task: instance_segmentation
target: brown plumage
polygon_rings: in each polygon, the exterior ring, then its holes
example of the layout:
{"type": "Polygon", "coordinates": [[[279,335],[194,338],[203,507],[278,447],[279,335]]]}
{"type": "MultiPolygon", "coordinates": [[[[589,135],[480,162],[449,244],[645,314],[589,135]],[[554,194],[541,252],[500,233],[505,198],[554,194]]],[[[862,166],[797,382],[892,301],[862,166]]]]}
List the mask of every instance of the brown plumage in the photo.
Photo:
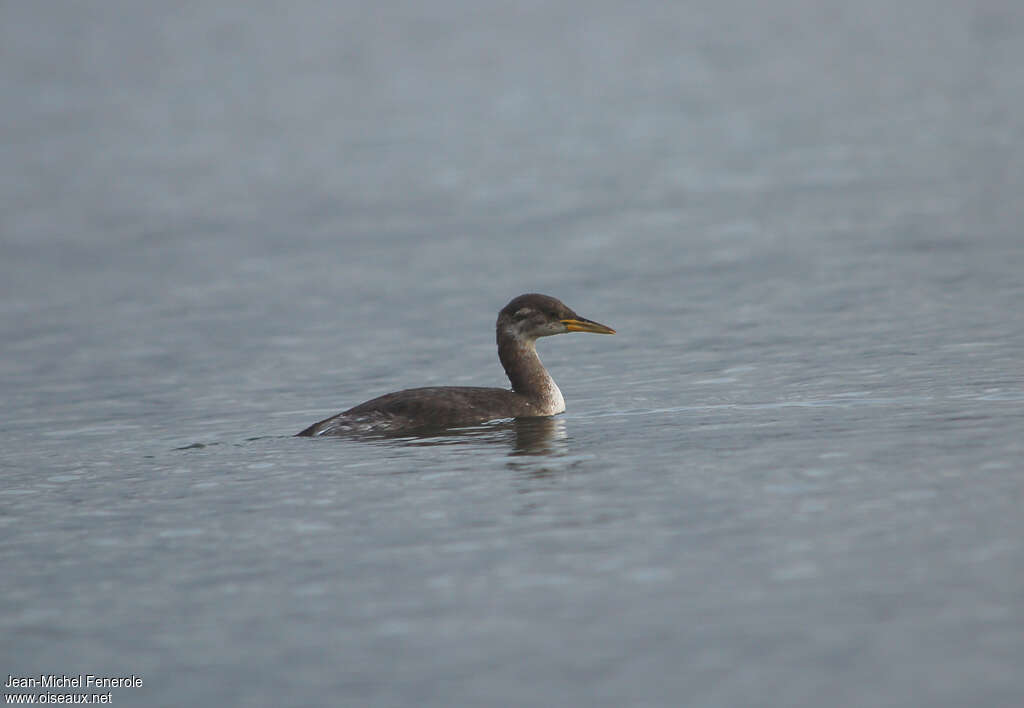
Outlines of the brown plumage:
{"type": "Polygon", "coordinates": [[[548,416],[563,412],[565,407],[561,393],[535,351],[536,338],[576,331],[614,334],[614,330],[580,316],[556,298],[539,294],[525,294],[515,298],[500,311],[496,325],[499,358],[512,385],[512,390],[480,387],[433,387],[409,389],[380,396],[312,425],[300,432],[299,436],[339,435],[362,432],[396,432],[427,428],[444,428],[471,425],[504,418],[548,416]]]}

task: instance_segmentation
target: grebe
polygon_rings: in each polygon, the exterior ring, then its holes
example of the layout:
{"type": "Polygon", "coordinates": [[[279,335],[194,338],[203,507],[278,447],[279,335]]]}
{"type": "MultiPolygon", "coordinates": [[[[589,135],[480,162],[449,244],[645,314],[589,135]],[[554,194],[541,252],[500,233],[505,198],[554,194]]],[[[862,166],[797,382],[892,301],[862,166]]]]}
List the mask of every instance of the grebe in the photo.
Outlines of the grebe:
{"type": "Polygon", "coordinates": [[[397,432],[422,428],[443,428],[478,424],[497,419],[550,416],[563,412],[566,407],[561,392],[539,358],[535,348],[536,340],[541,337],[572,332],[615,334],[615,330],[580,316],[556,298],[540,294],[524,294],[513,299],[499,313],[496,325],[498,356],[512,385],[512,390],[482,387],[430,387],[409,389],[387,394],[365,402],[306,428],[298,436],[342,435],[361,432],[397,432]]]}

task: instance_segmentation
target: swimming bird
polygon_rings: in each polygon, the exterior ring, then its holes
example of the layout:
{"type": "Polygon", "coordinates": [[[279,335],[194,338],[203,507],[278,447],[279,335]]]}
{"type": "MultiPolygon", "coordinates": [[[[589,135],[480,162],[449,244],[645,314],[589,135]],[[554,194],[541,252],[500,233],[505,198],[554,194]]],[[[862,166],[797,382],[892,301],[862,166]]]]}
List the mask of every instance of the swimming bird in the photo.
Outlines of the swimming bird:
{"type": "Polygon", "coordinates": [[[380,396],[312,425],[300,432],[298,436],[342,435],[361,432],[396,432],[427,428],[446,428],[478,424],[498,419],[551,416],[565,411],[564,399],[557,385],[540,360],[535,347],[537,338],[572,332],[616,334],[611,328],[580,316],[557,298],[531,292],[514,298],[498,313],[496,335],[499,359],[511,383],[512,389],[461,386],[413,388],[380,396]]]}

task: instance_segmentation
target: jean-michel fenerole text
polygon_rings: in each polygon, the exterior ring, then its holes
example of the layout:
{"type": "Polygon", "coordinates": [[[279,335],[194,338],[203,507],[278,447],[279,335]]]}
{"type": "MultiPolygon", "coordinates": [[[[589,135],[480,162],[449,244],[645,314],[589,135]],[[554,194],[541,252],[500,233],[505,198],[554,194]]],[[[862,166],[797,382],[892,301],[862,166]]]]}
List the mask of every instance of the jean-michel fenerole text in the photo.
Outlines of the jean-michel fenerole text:
{"type": "Polygon", "coordinates": [[[38,676],[15,676],[9,674],[8,678],[4,685],[5,688],[82,688],[89,689],[131,687],[140,687],[144,684],[142,678],[133,674],[129,676],[101,676],[90,674],[66,675],[48,674],[42,674],[38,676]]]}

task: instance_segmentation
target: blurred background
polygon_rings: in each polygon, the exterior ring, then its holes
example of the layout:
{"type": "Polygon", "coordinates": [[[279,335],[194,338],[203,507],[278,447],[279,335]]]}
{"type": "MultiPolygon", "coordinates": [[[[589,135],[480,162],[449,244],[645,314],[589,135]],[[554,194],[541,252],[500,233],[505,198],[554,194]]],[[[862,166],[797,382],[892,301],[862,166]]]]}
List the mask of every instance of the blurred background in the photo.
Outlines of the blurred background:
{"type": "Polygon", "coordinates": [[[141,673],[145,687],[115,691],[125,704],[366,705],[1017,705],[1024,693],[1024,522],[1022,516],[1024,273],[1024,10],[1018,2],[483,2],[103,2],[0,5],[0,436],[1,662],[10,673],[141,673]],[[492,342],[494,316],[510,298],[541,291],[620,331],[616,338],[574,336],[542,342],[541,353],[567,398],[568,413],[541,431],[507,425],[423,444],[291,440],[307,424],[379,394],[420,384],[505,385],[492,342]]]}

